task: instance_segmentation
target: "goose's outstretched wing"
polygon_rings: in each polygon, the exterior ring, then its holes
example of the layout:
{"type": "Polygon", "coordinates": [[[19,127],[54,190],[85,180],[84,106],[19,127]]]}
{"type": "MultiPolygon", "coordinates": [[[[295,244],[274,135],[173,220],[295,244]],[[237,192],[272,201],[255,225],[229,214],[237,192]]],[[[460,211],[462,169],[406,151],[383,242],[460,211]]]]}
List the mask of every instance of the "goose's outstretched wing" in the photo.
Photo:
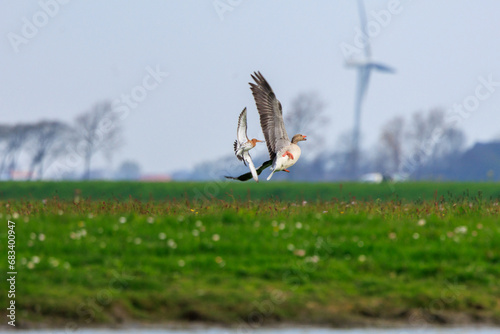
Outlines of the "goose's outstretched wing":
{"type": "Polygon", "coordinates": [[[255,72],[251,76],[256,83],[250,83],[252,93],[254,97],[259,114],[261,127],[264,134],[271,161],[275,157],[277,152],[282,148],[290,144],[290,142],[285,127],[282,114],[282,107],[269,84],[260,72],[255,72]]]}
{"type": "MultiPolygon", "coordinates": [[[[252,178],[252,174],[253,173],[249,172],[236,177],[229,176],[225,176],[225,178],[230,179],[242,181],[246,181],[252,178]]],[[[258,174],[259,176],[262,172],[264,170],[272,165],[272,160],[269,160],[265,162],[260,166],[256,169],[257,176],[258,174]]]]}

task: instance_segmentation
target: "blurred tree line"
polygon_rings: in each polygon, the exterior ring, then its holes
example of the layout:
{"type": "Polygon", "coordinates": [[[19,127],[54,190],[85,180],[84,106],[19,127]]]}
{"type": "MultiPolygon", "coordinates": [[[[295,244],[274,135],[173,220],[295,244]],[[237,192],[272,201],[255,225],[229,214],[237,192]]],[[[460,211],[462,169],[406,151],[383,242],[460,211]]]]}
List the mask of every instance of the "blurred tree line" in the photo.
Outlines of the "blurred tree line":
{"type": "MultiPolygon", "coordinates": [[[[302,160],[290,169],[291,173],[278,173],[274,178],[280,180],[311,181],[331,181],[358,180],[364,176],[377,175],[379,180],[500,180],[500,142],[477,144],[466,151],[466,135],[455,123],[448,119],[445,111],[441,109],[415,112],[407,118],[398,116],[391,119],[380,128],[377,142],[371,147],[361,151],[358,175],[354,175],[350,168],[354,154],[352,147],[352,131],[340,133],[335,143],[325,143],[324,134],[328,132],[328,119],[325,114],[325,104],[315,93],[302,93],[297,96],[285,111],[285,123],[289,137],[298,132],[308,135],[308,141],[302,144],[302,160]]],[[[236,175],[249,171],[243,165],[237,163],[232,155],[213,162],[201,162],[190,172],[181,172],[173,175],[173,179],[214,180],[223,175],[236,175]]],[[[253,155],[256,166],[268,159],[267,152],[253,155]]]]}
{"type": "Polygon", "coordinates": [[[56,165],[59,173],[55,178],[64,178],[69,174],[75,174],[83,165],[83,179],[89,179],[92,160],[99,152],[109,159],[115,150],[121,146],[122,142],[121,132],[122,128],[121,122],[117,114],[113,110],[110,102],[105,101],[96,104],[89,110],[84,112],[76,117],[73,123],[69,124],[58,120],[50,121],[46,120],[33,123],[23,123],[11,125],[0,124],[0,179],[15,179],[15,174],[22,170],[25,174],[21,177],[30,180],[34,178],[42,179],[48,167],[56,165]]]}

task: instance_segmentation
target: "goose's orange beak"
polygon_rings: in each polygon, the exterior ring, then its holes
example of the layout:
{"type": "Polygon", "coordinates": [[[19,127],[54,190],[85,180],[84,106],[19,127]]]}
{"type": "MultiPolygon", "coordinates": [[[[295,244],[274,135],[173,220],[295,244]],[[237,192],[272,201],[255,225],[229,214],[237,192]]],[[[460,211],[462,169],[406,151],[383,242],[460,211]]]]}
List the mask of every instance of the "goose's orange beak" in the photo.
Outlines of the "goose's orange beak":
{"type": "Polygon", "coordinates": [[[308,136],[303,135],[303,136],[304,141],[308,140],[305,138],[308,136]]]}

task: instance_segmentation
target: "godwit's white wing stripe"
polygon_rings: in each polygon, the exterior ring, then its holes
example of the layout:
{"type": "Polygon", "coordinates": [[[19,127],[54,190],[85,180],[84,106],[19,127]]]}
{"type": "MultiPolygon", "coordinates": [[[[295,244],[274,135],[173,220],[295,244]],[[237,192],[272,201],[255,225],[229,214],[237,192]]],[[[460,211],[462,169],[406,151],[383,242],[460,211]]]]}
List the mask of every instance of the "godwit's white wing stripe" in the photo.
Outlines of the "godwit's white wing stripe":
{"type": "Polygon", "coordinates": [[[244,159],[247,163],[252,175],[253,179],[257,182],[258,182],[258,176],[257,172],[250,155],[246,150],[243,154],[244,159]]]}
{"type": "Polygon", "coordinates": [[[241,113],[240,113],[238,121],[237,134],[237,139],[240,145],[242,145],[247,142],[249,141],[249,140],[247,136],[247,111],[246,106],[241,113]]]}

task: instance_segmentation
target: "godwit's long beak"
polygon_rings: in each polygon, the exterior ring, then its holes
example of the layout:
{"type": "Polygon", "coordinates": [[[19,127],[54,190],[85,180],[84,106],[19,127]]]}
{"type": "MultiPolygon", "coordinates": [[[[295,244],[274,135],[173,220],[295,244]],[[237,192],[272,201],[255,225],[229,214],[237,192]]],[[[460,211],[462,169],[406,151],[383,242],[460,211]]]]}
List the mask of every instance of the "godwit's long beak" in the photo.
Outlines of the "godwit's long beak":
{"type": "Polygon", "coordinates": [[[266,141],[256,140],[256,142],[264,142],[266,141]]]}

